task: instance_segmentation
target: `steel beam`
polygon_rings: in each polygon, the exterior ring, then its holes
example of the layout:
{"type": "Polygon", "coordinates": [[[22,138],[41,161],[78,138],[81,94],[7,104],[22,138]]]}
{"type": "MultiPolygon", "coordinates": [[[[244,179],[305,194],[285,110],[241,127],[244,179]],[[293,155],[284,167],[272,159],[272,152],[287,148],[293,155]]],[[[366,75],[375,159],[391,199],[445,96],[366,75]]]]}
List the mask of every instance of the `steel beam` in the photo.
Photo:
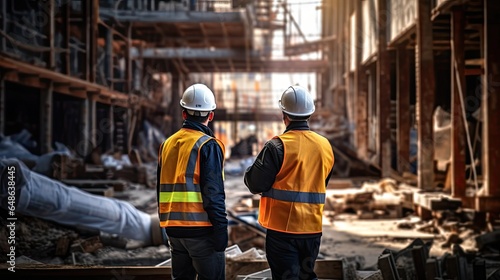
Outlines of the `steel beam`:
{"type": "MultiPolygon", "coordinates": [[[[131,48],[131,56],[134,60],[135,58],[156,59],[172,59],[176,58],[193,59],[237,59],[241,59],[245,57],[245,50],[225,49],[214,49],[206,48],[202,49],[198,48],[189,48],[146,48],[139,52],[137,48],[131,48]]],[[[252,51],[250,55],[253,58],[259,58],[261,54],[257,51],[252,51]]]]}
{"type": "Polygon", "coordinates": [[[466,150],[465,139],[466,138],[461,103],[463,102],[460,91],[465,92],[465,78],[464,71],[465,67],[464,54],[464,45],[465,19],[463,10],[456,9],[452,12],[451,27],[452,38],[451,71],[451,87],[452,91],[451,106],[452,111],[451,118],[451,156],[452,196],[458,198],[466,197],[465,162],[465,154],[466,150]],[[457,81],[457,71],[459,78],[457,81]]]}
{"type": "Polygon", "coordinates": [[[99,13],[100,17],[104,19],[115,19],[121,22],[148,23],[191,23],[189,24],[198,23],[217,23],[221,22],[230,23],[243,23],[243,15],[239,12],[217,12],[177,11],[173,12],[159,11],[140,11],[118,10],[106,8],[100,8],[99,13]]]}
{"type": "Polygon", "coordinates": [[[433,115],[435,104],[435,78],[434,63],[433,46],[431,14],[431,0],[415,0],[417,7],[417,18],[416,22],[417,28],[417,40],[415,48],[416,68],[417,113],[418,117],[417,123],[418,135],[418,188],[427,190],[434,188],[434,155],[433,132],[433,115]]]}

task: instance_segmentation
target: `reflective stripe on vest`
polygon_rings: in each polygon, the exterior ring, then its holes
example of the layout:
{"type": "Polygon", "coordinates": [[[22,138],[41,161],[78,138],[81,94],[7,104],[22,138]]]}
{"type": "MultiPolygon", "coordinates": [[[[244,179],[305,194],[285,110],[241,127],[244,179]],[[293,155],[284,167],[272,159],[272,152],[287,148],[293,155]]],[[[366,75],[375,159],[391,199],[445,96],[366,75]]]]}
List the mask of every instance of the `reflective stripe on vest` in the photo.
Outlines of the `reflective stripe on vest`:
{"type": "Polygon", "coordinates": [[[323,204],[326,197],[325,193],[318,193],[302,192],[282,190],[271,188],[270,190],[262,194],[263,197],[268,197],[283,201],[292,202],[306,203],[315,204],[323,204]]]}
{"type": "Polygon", "coordinates": [[[320,233],[322,229],[322,217],[326,194],[325,181],[333,166],[334,158],[332,147],[326,138],[312,131],[295,131],[291,130],[279,136],[283,144],[284,154],[283,163],[272,187],[269,191],[262,193],[259,209],[259,223],[265,228],[287,233],[298,234],[305,234],[320,233]]]}
{"type": "Polygon", "coordinates": [[[160,226],[164,227],[169,226],[211,226],[208,216],[203,207],[203,203],[200,186],[198,182],[194,182],[196,167],[198,160],[199,150],[204,143],[212,138],[204,134],[195,142],[189,154],[184,175],[185,183],[164,183],[160,184],[159,204],[159,210],[160,226]]]}

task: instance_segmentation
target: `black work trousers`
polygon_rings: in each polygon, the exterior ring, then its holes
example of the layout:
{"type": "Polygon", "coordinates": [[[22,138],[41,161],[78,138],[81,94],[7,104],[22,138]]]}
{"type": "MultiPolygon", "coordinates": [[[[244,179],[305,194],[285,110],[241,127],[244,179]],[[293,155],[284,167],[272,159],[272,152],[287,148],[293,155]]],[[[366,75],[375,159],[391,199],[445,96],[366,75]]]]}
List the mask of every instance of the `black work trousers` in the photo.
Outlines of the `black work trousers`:
{"type": "Polygon", "coordinates": [[[314,271],[315,262],[318,255],[321,240],[321,236],[318,236],[310,238],[293,238],[293,236],[289,238],[285,238],[281,235],[275,235],[268,231],[266,238],[266,254],[267,260],[271,269],[273,279],[295,279],[317,279],[317,276],[314,271]]]}

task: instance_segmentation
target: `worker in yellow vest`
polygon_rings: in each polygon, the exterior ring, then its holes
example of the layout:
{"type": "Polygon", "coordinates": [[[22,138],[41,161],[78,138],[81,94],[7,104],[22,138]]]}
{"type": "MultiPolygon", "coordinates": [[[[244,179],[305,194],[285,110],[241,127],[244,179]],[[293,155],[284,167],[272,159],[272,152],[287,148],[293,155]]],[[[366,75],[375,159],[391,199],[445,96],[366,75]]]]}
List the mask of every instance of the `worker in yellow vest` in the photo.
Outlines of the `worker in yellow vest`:
{"type": "Polygon", "coordinates": [[[252,165],[245,171],[244,180],[245,184],[252,193],[261,193],[258,221],[266,230],[266,255],[272,274],[273,279],[316,279],[317,277],[313,269],[319,252],[322,233],[322,218],[325,199],[326,187],[331,176],[334,163],[334,156],[331,144],[326,138],[310,130],[308,123],[309,118],[315,110],[314,102],[310,94],[305,88],[298,86],[291,86],[282,94],[279,104],[282,111],[282,118],[286,128],[284,133],[269,140],[259,154],[252,165]]]}
{"type": "Polygon", "coordinates": [[[181,129],[164,141],[159,150],[157,176],[158,210],[160,221],[160,226],[165,229],[171,253],[172,279],[225,279],[225,252],[228,242],[228,223],[225,202],[223,167],[224,163],[224,144],[215,137],[208,124],[214,117],[213,111],[216,107],[214,93],[204,84],[194,84],[186,89],[180,101],[184,121],[181,129]]]}

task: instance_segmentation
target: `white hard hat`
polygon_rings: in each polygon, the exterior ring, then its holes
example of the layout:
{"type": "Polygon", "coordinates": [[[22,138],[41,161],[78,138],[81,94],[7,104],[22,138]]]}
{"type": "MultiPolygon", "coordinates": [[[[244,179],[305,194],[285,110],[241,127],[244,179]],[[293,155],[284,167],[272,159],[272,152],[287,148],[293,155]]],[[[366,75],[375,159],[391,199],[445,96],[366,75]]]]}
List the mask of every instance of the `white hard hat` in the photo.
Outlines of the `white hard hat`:
{"type": "Polygon", "coordinates": [[[213,93],[206,85],[198,83],[192,85],[185,90],[180,101],[181,107],[187,110],[191,115],[195,114],[191,111],[205,112],[200,115],[205,116],[209,113],[207,112],[213,111],[216,107],[215,98],[213,93]]]}
{"type": "Polygon", "coordinates": [[[304,88],[300,86],[291,86],[286,90],[284,91],[279,102],[279,105],[282,111],[292,116],[304,117],[312,115],[315,111],[315,107],[313,99],[309,92],[304,88]]]}

